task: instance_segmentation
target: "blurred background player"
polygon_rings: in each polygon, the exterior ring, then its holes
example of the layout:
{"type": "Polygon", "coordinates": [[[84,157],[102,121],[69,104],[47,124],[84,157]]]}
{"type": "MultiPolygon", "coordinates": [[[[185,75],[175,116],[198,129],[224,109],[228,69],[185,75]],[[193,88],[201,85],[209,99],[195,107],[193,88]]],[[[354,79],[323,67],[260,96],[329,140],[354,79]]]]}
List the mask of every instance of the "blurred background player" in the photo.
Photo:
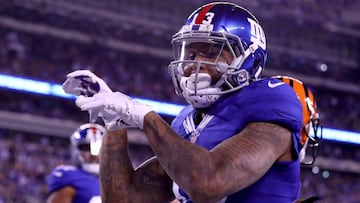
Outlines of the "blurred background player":
{"type": "Polygon", "coordinates": [[[51,173],[48,179],[48,183],[49,195],[47,199],[47,203],[101,203],[99,180],[98,174],[99,172],[99,152],[102,142],[103,137],[105,133],[105,129],[101,125],[88,123],[80,126],[71,136],[71,151],[75,164],[73,165],[61,165],[56,167],[51,173]]]}
{"type": "Polygon", "coordinates": [[[274,77],[291,86],[297,95],[302,105],[303,111],[303,125],[300,137],[300,142],[302,146],[302,150],[300,152],[300,160],[302,164],[308,165],[312,165],[315,161],[320,149],[320,145],[322,142],[322,126],[320,122],[320,117],[318,112],[316,99],[312,90],[299,80],[295,78],[287,76],[274,76],[274,77]],[[307,151],[311,152],[309,160],[305,158],[306,152],[307,151]]]}

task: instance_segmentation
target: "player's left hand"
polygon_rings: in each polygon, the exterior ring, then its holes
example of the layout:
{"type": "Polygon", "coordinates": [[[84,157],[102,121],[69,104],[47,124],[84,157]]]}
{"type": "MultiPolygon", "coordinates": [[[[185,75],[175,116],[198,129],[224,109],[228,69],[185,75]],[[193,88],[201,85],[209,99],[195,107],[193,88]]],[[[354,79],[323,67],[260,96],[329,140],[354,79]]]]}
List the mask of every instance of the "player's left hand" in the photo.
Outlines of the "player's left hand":
{"type": "MultiPolygon", "coordinates": [[[[109,93],[113,91],[109,87],[105,82],[105,81],[100,78],[89,70],[77,70],[67,74],[67,80],[62,85],[65,92],[72,95],[79,96],[90,97],[97,93],[109,93]]],[[[116,112],[109,110],[103,110],[99,108],[96,109],[88,110],[89,114],[89,118],[90,122],[96,122],[97,117],[101,117],[104,121],[106,126],[112,121],[118,119],[116,112]]]]}
{"type": "Polygon", "coordinates": [[[97,110],[99,109],[104,110],[109,110],[117,113],[120,119],[118,119],[115,123],[113,121],[112,125],[120,125],[127,125],[133,127],[137,127],[143,130],[143,121],[146,114],[154,110],[151,106],[140,103],[136,101],[130,97],[120,92],[111,92],[109,93],[98,93],[91,97],[79,97],[76,101],[76,105],[80,107],[82,111],[97,110]]]}
{"type": "Polygon", "coordinates": [[[90,71],[88,70],[77,70],[72,72],[67,75],[67,79],[63,84],[63,88],[66,93],[71,94],[77,96],[83,95],[88,97],[92,96],[97,93],[101,93],[112,92],[112,91],[106,83],[100,78],[90,71]]]}

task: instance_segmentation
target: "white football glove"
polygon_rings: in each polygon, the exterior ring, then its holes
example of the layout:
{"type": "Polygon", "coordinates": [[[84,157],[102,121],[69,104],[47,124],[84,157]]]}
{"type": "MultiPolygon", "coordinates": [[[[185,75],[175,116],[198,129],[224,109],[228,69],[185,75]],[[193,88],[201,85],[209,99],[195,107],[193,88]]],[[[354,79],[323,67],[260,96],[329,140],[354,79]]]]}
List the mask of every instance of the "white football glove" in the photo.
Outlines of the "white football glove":
{"type": "Polygon", "coordinates": [[[153,108],[151,106],[140,103],[134,100],[128,96],[120,92],[113,92],[109,93],[100,93],[96,94],[92,97],[80,97],[76,100],[76,104],[84,111],[95,110],[100,108],[101,109],[110,110],[116,112],[120,119],[115,120],[113,119],[114,122],[108,125],[109,130],[123,127],[124,126],[139,127],[137,128],[143,129],[143,123],[145,115],[149,112],[153,111],[153,108]]]}
{"type": "Polygon", "coordinates": [[[104,81],[89,70],[77,70],[72,72],[67,75],[67,79],[63,84],[63,88],[66,93],[78,96],[83,95],[88,97],[92,96],[97,93],[101,93],[112,92],[112,91],[104,81]]]}
{"type": "MultiPolygon", "coordinates": [[[[98,93],[108,93],[113,92],[104,81],[89,70],[77,70],[72,72],[67,75],[67,80],[63,84],[63,88],[66,93],[71,94],[77,96],[81,96],[90,97],[98,93]]],[[[96,109],[88,110],[89,114],[89,118],[90,122],[95,122],[98,116],[103,118],[105,125],[113,121],[118,119],[116,112],[99,108],[96,109]]]]}

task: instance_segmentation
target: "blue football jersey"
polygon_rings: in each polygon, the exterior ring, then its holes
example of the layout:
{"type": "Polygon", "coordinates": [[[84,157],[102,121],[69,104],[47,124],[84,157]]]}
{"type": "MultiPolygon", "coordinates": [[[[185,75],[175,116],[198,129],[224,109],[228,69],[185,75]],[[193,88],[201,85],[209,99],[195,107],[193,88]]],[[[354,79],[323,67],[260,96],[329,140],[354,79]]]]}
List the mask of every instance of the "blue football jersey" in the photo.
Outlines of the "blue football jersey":
{"type": "MultiPolygon", "coordinates": [[[[225,95],[209,108],[207,114],[202,114],[202,120],[198,125],[194,123],[195,111],[192,106],[185,107],[175,119],[172,124],[173,129],[181,136],[186,139],[209,150],[213,149],[216,145],[240,132],[248,124],[254,122],[268,122],[280,125],[290,130],[292,134],[293,146],[293,150],[297,155],[300,150],[300,143],[299,136],[302,125],[302,107],[295,93],[291,87],[273,78],[269,78],[253,82],[249,85],[241,90],[231,94],[225,95]]],[[[232,203],[287,203],[292,202],[298,198],[301,186],[300,181],[300,165],[299,160],[285,162],[277,162],[256,182],[250,186],[223,199],[221,202],[232,203]]],[[[174,193],[181,202],[192,202],[186,193],[174,182],[173,189],[174,193]]]]}
{"type": "Polygon", "coordinates": [[[69,186],[73,187],[76,191],[76,195],[72,202],[75,203],[101,203],[100,188],[99,178],[95,175],[82,170],[78,167],[67,165],[60,165],[54,169],[48,178],[48,184],[49,194],[55,191],[64,187],[69,186]]]}

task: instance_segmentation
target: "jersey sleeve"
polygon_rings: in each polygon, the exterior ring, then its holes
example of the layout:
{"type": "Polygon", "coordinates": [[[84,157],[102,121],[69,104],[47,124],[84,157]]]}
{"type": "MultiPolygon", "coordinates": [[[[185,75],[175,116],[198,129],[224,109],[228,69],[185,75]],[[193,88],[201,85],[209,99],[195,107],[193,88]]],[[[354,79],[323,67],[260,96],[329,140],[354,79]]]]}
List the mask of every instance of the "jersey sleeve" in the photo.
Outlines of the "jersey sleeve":
{"type": "Polygon", "coordinates": [[[246,115],[246,119],[248,123],[255,122],[269,122],[277,124],[282,126],[288,129],[292,132],[297,133],[299,132],[302,126],[302,107],[295,93],[289,85],[285,84],[281,84],[278,80],[274,79],[268,79],[258,83],[250,89],[243,89],[245,90],[244,94],[247,99],[242,100],[240,99],[237,101],[242,101],[236,105],[245,106],[247,110],[244,112],[246,115]]]}
{"type": "Polygon", "coordinates": [[[77,168],[73,166],[61,165],[53,169],[51,173],[48,177],[47,181],[49,194],[57,190],[67,186],[71,186],[72,183],[74,178],[75,178],[74,174],[76,173],[77,169],[77,168]]]}

